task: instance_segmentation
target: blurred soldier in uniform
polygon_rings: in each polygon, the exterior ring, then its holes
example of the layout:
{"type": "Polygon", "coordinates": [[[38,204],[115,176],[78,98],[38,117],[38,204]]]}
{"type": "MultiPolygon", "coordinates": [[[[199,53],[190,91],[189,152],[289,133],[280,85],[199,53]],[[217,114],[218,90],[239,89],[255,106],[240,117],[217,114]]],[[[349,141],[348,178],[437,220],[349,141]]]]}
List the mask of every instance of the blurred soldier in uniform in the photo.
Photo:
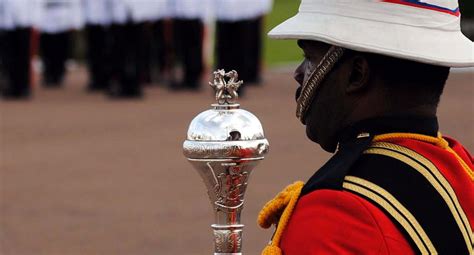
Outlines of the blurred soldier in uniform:
{"type": "Polygon", "coordinates": [[[0,0],[0,91],[5,85],[6,87],[5,73],[6,69],[5,62],[5,51],[6,47],[5,40],[5,34],[4,19],[5,15],[4,13],[5,7],[4,0],[0,0]]]}
{"type": "Polygon", "coordinates": [[[269,246],[265,247],[264,254],[473,254],[474,198],[474,160],[467,150],[457,141],[439,133],[436,114],[439,101],[451,67],[474,67],[473,43],[460,32],[460,11],[456,0],[387,0],[383,1],[303,0],[298,14],[281,24],[269,33],[272,38],[295,39],[306,57],[293,76],[299,85],[296,93],[297,103],[296,115],[306,127],[307,136],[328,152],[336,152],[306,183],[298,182],[290,186],[264,207],[259,216],[259,224],[267,228],[276,223],[277,229],[269,246]]]}
{"type": "MultiPolygon", "coordinates": [[[[165,42],[155,42],[156,31],[154,31],[156,24],[163,20],[165,17],[169,16],[169,6],[168,0],[133,0],[132,11],[132,15],[135,23],[137,23],[140,27],[142,34],[140,38],[139,53],[139,71],[140,81],[143,83],[151,83],[151,67],[155,54],[153,44],[161,44],[165,42]]],[[[162,45],[157,45],[158,49],[162,49],[162,45]]]]}
{"type": "Polygon", "coordinates": [[[0,84],[0,94],[5,98],[17,99],[24,98],[29,98],[31,91],[30,60],[31,34],[32,26],[35,24],[38,17],[38,8],[39,4],[37,0],[0,0],[0,28],[2,35],[1,41],[2,46],[1,55],[1,63],[3,67],[4,77],[2,84],[0,84]]]}
{"type": "Polygon", "coordinates": [[[262,28],[264,15],[271,10],[272,0],[250,1],[252,0],[215,0],[217,24],[216,31],[216,44],[217,68],[222,68],[228,70],[234,69],[238,70],[240,78],[247,84],[257,84],[260,80],[262,40],[262,28]]]}
{"type": "Polygon", "coordinates": [[[162,82],[166,79],[168,75],[171,75],[171,60],[173,47],[172,46],[172,24],[170,20],[172,3],[170,2],[173,0],[161,0],[157,2],[158,6],[152,22],[152,43],[153,41],[152,50],[153,62],[157,64],[158,70],[158,81],[162,82]]]}
{"type": "Polygon", "coordinates": [[[110,34],[111,12],[109,2],[112,0],[83,0],[83,15],[85,20],[86,26],[85,28],[87,40],[87,52],[89,75],[89,83],[87,87],[87,91],[94,91],[103,90],[108,87],[110,78],[110,65],[112,64],[110,60],[110,34]]]}
{"type": "Polygon", "coordinates": [[[143,93],[140,78],[140,48],[143,38],[143,33],[138,10],[138,5],[143,4],[139,1],[129,0],[115,0],[110,2],[112,13],[112,25],[111,29],[112,37],[112,80],[107,90],[107,94],[112,98],[141,98],[143,93]]]}
{"type": "Polygon", "coordinates": [[[79,29],[83,26],[83,19],[81,5],[81,0],[42,0],[41,13],[41,18],[38,25],[41,33],[40,38],[40,46],[41,54],[44,66],[44,74],[43,85],[46,87],[57,87],[61,86],[65,72],[65,64],[70,54],[72,41],[72,31],[79,29]]]}
{"type": "Polygon", "coordinates": [[[203,55],[204,21],[211,13],[211,4],[210,0],[176,0],[171,1],[172,7],[173,28],[175,52],[183,67],[183,77],[181,81],[171,85],[171,89],[181,89],[183,88],[197,90],[200,86],[200,81],[204,66],[203,55]]]}

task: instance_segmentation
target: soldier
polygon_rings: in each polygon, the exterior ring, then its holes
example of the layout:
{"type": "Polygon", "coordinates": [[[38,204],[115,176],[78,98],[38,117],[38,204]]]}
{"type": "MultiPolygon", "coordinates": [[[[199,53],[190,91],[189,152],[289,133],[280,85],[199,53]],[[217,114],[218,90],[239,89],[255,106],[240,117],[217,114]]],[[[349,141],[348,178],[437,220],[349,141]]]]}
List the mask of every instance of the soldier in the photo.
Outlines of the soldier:
{"type": "Polygon", "coordinates": [[[5,7],[5,0],[0,0],[0,92],[6,85],[5,75],[7,68],[6,70],[5,61],[5,51],[6,47],[5,40],[5,24],[4,19],[5,13],[4,15],[5,7]]]}
{"type": "Polygon", "coordinates": [[[31,30],[38,17],[38,1],[18,0],[0,0],[0,28],[2,35],[1,42],[2,46],[0,60],[4,75],[0,88],[0,95],[5,98],[14,99],[21,99],[28,98],[31,93],[31,85],[30,66],[31,30]]]}
{"type": "Polygon", "coordinates": [[[143,69],[143,62],[141,57],[143,48],[144,38],[143,22],[148,14],[146,10],[142,11],[148,2],[150,9],[154,7],[153,2],[149,2],[130,0],[114,0],[110,2],[112,14],[112,25],[111,29],[112,35],[112,77],[113,79],[107,90],[107,94],[112,98],[141,98],[143,94],[142,87],[142,81],[140,76],[143,69]]]}
{"type": "Polygon", "coordinates": [[[173,20],[173,32],[174,36],[173,40],[176,56],[179,59],[183,66],[183,78],[177,83],[173,82],[170,87],[173,89],[187,89],[198,90],[200,87],[200,81],[204,66],[203,53],[204,25],[204,21],[208,18],[211,13],[211,9],[210,0],[175,0],[170,3],[172,3],[171,12],[173,20]]]}
{"type": "Polygon", "coordinates": [[[44,68],[44,74],[43,85],[46,87],[60,87],[64,78],[65,70],[65,64],[70,54],[71,48],[73,31],[82,28],[83,24],[83,18],[80,0],[42,0],[41,11],[41,17],[38,26],[41,33],[40,38],[40,47],[44,68]]]}
{"type": "Polygon", "coordinates": [[[115,0],[110,2],[112,17],[111,35],[112,39],[111,52],[111,59],[112,63],[111,68],[112,81],[106,91],[108,96],[112,98],[142,98],[142,90],[139,78],[138,60],[139,54],[138,44],[137,39],[140,34],[139,26],[134,23],[132,19],[131,1],[123,0],[115,0]]]}
{"type": "Polygon", "coordinates": [[[87,86],[87,91],[97,91],[104,90],[108,87],[110,78],[110,36],[111,12],[109,5],[110,0],[83,0],[83,13],[86,24],[85,28],[87,44],[87,52],[89,75],[89,83],[87,86]]]}
{"type": "MultiPolygon", "coordinates": [[[[133,20],[140,26],[141,34],[139,44],[139,71],[140,81],[144,83],[151,83],[151,67],[154,54],[154,48],[156,47],[161,50],[164,43],[162,40],[154,41],[156,35],[154,29],[157,29],[158,24],[162,24],[163,19],[169,16],[169,5],[168,0],[132,0],[131,3],[133,20]]],[[[156,39],[162,39],[161,37],[156,39]]]]}
{"type": "Polygon", "coordinates": [[[260,82],[260,66],[262,43],[262,36],[263,16],[271,10],[272,0],[266,0],[255,1],[247,0],[216,0],[216,16],[217,20],[216,29],[216,67],[228,70],[235,69],[239,71],[240,76],[246,84],[255,84],[260,82]]]}
{"type": "Polygon", "coordinates": [[[152,43],[153,41],[152,50],[152,63],[156,64],[158,70],[157,74],[158,82],[163,82],[170,78],[171,73],[172,45],[172,24],[170,20],[171,12],[171,0],[162,0],[158,1],[155,15],[153,15],[152,26],[152,43]]]}
{"type": "Polygon", "coordinates": [[[268,34],[273,38],[297,40],[306,57],[295,73],[295,78],[300,86],[297,90],[297,117],[306,127],[307,136],[328,152],[335,152],[334,156],[305,183],[299,182],[292,185],[264,207],[259,216],[259,224],[265,228],[277,223],[277,229],[264,254],[473,254],[474,198],[474,175],[473,158],[460,143],[439,133],[436,113],[438,103],[451,67],[474,67],[473,43],[460,32],[460,12],[456,1],[428,1],[389,0],[383,1],[303,0],[298,14],[281,24],[268,34]]]}

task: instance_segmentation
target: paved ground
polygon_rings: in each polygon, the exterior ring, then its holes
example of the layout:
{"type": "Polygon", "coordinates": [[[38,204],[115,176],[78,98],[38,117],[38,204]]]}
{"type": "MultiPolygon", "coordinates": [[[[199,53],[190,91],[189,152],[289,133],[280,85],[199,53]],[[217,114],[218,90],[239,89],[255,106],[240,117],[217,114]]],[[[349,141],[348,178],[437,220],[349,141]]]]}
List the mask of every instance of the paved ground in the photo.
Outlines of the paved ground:
{"type": "MultiPolygon", "coordinates": [[[[88,95],[82,90],[86,80],[85,72],[80,68],[68,75],[66,88],[59,90],[36,89],[34,101],[26,102],[0,102],[0,167],[0,255],[34,255],[125,254],[129,255],[206,254],[211,254],[212,245],[210,225],[213,217],[204,187],[198,175],[182,156],[181,148],[189,122],[198,112],[207,109],[213,98],[208,88],[198,93],[172,93],[160,87],[148,87],[145,100],[133,102],[110,101],[98,94],[88,95]]],[[[242,105],[261,119],[272,148],[268,157],[254,172],[249,184],[243,218],[246,225],[244,245],[246,254],[258,254],[271,235],[271,231],[260,230],[255,223],[257,214],[262,205],[287,184],[296,180],[307,178],[330,156],[306,140],[303,128],[294,117],[294,84],[288,71],[268,71],[263,87],[249,89],[242,105]]],[[[439,111],[442,130],[463,141],[470,150],[474,151],[473,72],[452,74],[439,111]]]]}

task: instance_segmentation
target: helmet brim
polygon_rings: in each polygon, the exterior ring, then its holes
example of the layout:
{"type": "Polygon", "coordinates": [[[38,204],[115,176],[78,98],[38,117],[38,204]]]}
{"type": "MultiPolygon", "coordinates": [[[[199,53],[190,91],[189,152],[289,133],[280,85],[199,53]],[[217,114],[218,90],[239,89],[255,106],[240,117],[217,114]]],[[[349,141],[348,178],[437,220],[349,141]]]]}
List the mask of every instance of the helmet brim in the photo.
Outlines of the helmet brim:
{"type": "Polygon", "coordinates": [[[375,53],[413,61],[448,67],[474,67],[474,51],[473,42],[463,35],[461,31],[450,31],[392,23],[342,16],[331,14],[298,12],[298,14],[282,23],[269,32],[270,37],[276,39],[302,39],[319,41],[346,48],[359,51],[375,53]]]}

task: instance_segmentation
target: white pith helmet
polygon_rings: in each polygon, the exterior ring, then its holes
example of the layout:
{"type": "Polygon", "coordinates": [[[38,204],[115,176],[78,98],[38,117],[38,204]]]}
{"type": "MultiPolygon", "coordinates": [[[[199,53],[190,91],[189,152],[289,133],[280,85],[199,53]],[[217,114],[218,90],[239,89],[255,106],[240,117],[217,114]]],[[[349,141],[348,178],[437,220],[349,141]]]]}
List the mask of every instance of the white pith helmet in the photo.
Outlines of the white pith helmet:
{"type": "Polygon", "coordinates": [[[302,0],[298,13],[269,32],[269,37],[277,39],[303,39],[319,41],[354,50],[374,53],[436,65],[451,67],[474,67],[474,51],[473,42],[463,35],[460,29],[460,12],[457,0],[302,0]]]}

